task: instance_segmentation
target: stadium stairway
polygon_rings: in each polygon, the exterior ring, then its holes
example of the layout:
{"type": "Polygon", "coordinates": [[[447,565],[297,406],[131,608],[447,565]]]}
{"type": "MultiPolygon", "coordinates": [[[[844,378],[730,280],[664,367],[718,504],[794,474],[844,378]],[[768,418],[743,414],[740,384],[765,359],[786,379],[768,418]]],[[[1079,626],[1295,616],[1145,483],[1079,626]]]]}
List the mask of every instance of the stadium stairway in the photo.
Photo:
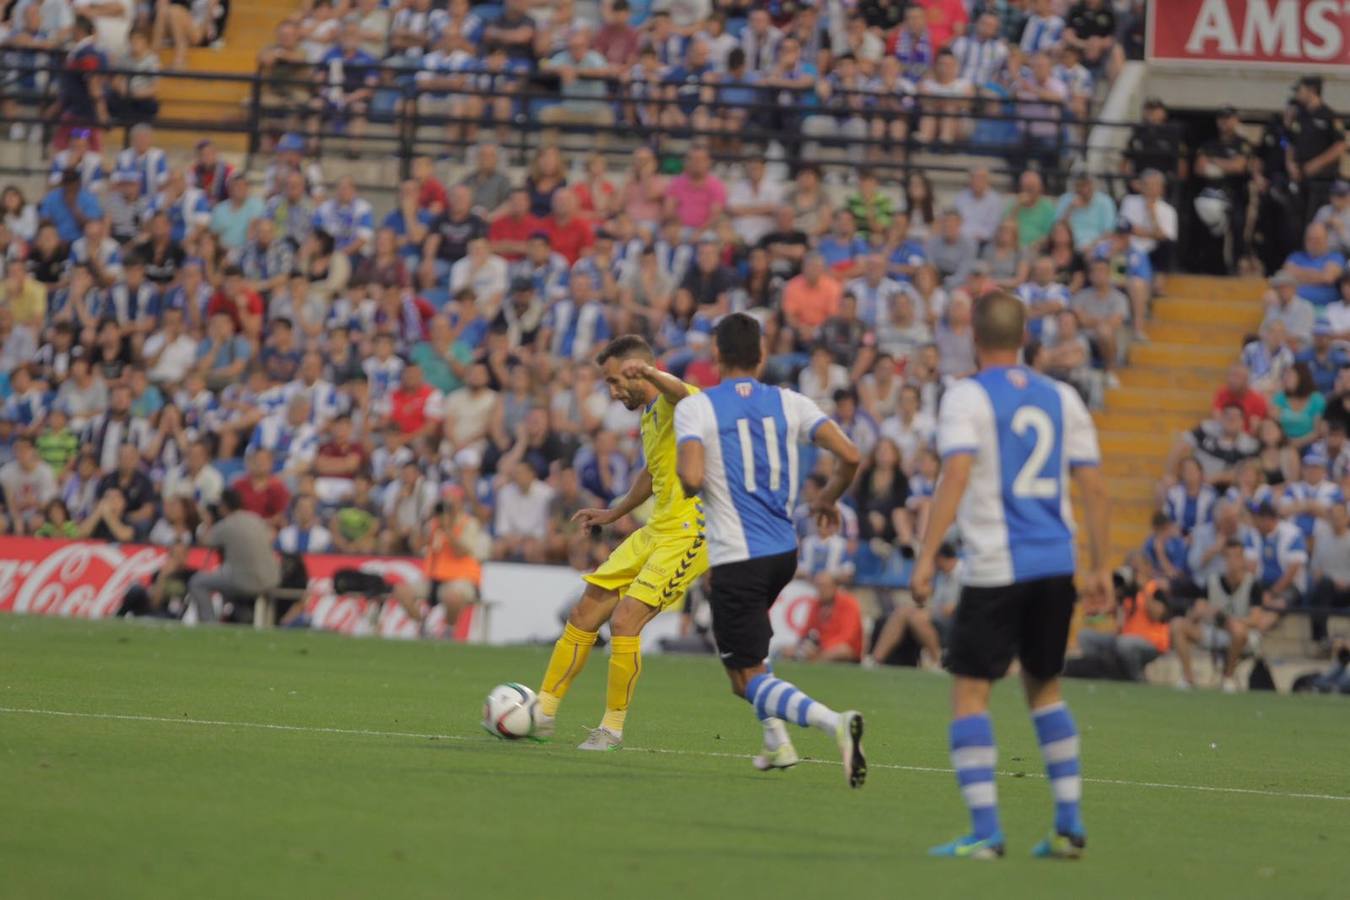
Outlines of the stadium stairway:
{"type": "MultiPolygon", "coordinates": [[[[217,81],[165,77],[160,82],[161,111],[157,142],[167,150],[190,150],[203,137],[210,136],[222,151],[232,155],[247,151],[248,139],[244,134],[216,134],[191,128],[193,123],[218,123],[244,120],[243,104],[251,97],[248,83],[225,83],[217,81]]],[[[213,48],[195,48],[188,51],[187,72],[207,72],[249,75],[255,71],[258,51],[272,42],[276,25],[299,9],[296,0],[233,0],[223,45],[213,48]]],[[[173,50],[163,50],[161,58],[166,73],[173,59],[173,50]]]]}
{"type": "Polygon", "coordinates": [[[1149,343],[1132,347],[1129,366],[1119,372],[1121,387],[1108,391],[1104,410],[1095,414],[1102,445],[1104,471],[1112,504],[1112,533],[1111,562],[1115,566],[1145,541],[1152,513],[1158,508],[1157,484],[1177,435],[1207,417],[1215,390],[1222,384],[1227,367],[1237,359],[1245,335],[1255,332],[1263,315],[1261,297],[1265,286],[1262,280],[1173,275],[1167,281],[1167,294],[1155,301],[1149,343]]]}

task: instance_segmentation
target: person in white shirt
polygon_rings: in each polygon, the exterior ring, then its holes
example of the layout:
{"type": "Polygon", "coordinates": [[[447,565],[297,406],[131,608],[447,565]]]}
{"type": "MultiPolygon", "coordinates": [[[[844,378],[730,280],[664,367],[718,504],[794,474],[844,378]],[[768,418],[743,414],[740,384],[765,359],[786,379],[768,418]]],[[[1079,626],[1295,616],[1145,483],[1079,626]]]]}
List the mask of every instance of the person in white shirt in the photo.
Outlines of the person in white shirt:
{"type": "Polygon", "coordinates": [[[1178,236],[1178,216],[1176,210],[1163,197],[1166,182],[1164,174],[1155,169],[1147,169],[1140,176],[1140,193],[1127,196],[1120,204],[1120,217],[1131,226],[1131,248],[1149,256],[1156,277],[1170,266],[1172,248],[1178,236]]]}
{"type": "Polygon", "coordinates": [[[555,494],[554,490],[546,483],[537,479],[530,463],[518,461],[508,468],[503,467],[507,475],[498,489],[495,521],[496,543],[496,557],[534,562],[544,562],[550,510],[555,494]]]}
{"type": "Polygon", "coordinates": [[[197,344],[183,329],[183,310],[173,307],[168,307],[163,310],[160,328],[147,338],[142,350],[144,359],[149,367],[147,374],[150,380],[159,385],[176,385],[185,378],[196,362],[197,344]]]}
{"type": "Polygon", "coordinates": [[[978,166],[971,171],[967,187],[957,194],[951,205],[962,215],[962,235],[971,238],[981,245],[990,241],[1004,218],[1008,202],[1006,197],[992,188],[988,167],[978,166]]]}
{"type": "Polygon", "coordinates": [[[898,409],[895,415],[887,418],[880,424],[880,437],[891,440],[900,451],[902,468],[907,472],[915,472],[920,451],[930,447],[936,432],[936,421],[932,415],[921,410],[921,397],[918,387],[907,383],[901,390],[898,409]]]}
{"type": "Polygon", "coordinates": [[[488,317],[493,316],[499,308],[508,286],[508,265],[502,257],[492,253],[488,240],[484,236],[468,241],[466,255],[452,264],[450,272],[450,286],[452,294],[464,289],[472,289],[478,310],[488,317]]]}
{"type": "Polygon", "coordinates": [[[316,511],[316,500],[307,494],[296,497],[292,505],[292,523],[281,529],[276,538],[275,547],[280,553],[289,554],[325,553],[331,551],[333,546],[332,536],[328,529],[318,522],[316,511]]]}
{"type": "Polygon", "coordinates": [[[761,155],[752,154],[744,166],[745,177],[737,180],[729,188],[726,204],[726,210],[731,219],[734,232],[746,246],[755,246],[763,236],[774,230],[776,210],[785,202],[786,186],[782,180],[771,176],[761,155]]]}
{"type": "Polygon", "coordinates": [[[969,132],[970,100],[974,92],[971,83],[961,76],[957,59],[950,50],[942,50],[937,56],[929,76],[920,82],[918,91],[924,113],[915,136],[921,144],[954,144],[969,132]]]}

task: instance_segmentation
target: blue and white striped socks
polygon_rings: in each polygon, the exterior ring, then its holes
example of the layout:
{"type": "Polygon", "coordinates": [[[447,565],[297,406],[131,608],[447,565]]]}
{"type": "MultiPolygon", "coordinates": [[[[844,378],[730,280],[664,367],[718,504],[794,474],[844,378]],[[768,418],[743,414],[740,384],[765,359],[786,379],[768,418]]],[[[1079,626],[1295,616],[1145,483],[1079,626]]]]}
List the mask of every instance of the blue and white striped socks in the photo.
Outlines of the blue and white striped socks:
{"type": "MultiPolygon", "coordinates": [[[[814,726],[834,736],[840,725],[839,713],[812,699],[789,682],[777,678],[770,671],[751,678],[746,687],[745,698],[754,708],[759,719],[767,723],[771,718],[795,723],[803,727],[814,726]]],[[[770,726],[766,725],[766,736],[770,726]]]]}
{"type": "Polygon", "coordinates": [[[1066,705],[1061,701],[1032,711],[1032,717],[1055,801],[1055,830],[1063,835],[1081,835],[1084,831],[1080,813],[1081,781],[1079,752],[1080,742],[1075,723],[1066,705]]]}
{"type": "Polygon", "coordinates": [[[951,759],[963,797],[970,812],[973,838],[983,840],[1001,835],[997,804],[997,794],[994,777],[997,754],[991,720],[987,713],[953,719],[949,732],[951,759]]]}

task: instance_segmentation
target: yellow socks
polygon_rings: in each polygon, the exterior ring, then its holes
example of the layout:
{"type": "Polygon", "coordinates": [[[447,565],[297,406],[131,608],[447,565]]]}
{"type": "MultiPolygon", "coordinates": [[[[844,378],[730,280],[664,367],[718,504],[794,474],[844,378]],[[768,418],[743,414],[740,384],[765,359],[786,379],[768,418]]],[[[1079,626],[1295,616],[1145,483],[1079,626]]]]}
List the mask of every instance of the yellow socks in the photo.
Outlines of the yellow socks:
{"type": "Polygon", "coordinates": [[[538,710],[546,716],[555,716],[558,708],[575,678],[582,670],[597,637],[597,633],[584,631],[568,623],[565,627],[563,634],[555,644],[538,696],[538,710]]]}
{"type": "Polygon", "coordinates": [[[606,694],[606,711],[601,723],[604,728],[617,735],[622,734],[628,708],[631,702],[636,683],[642,671],[639,636],[617,636],[612,639],[606,694]]]}

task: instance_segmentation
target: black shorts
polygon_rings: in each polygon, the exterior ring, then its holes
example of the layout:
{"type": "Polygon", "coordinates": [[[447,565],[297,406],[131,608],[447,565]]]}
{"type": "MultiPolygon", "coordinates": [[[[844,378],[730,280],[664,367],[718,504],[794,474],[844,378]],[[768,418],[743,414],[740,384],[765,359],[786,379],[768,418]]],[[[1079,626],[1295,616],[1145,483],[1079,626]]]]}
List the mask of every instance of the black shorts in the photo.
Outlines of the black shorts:
{"type": "Polygon", "coordinates": [[[998,587],[964,587],[955,612],[946,666],[955,675],[990,680],[999,679],[1005,674],[1014,656],[1018,657],[1024,671],[1036,678],[1047,679],[1058,676],[1063,668],[1070,626],[1077,595],[1072,576],[1055,576],[998,587]]]}
{"type": "Polygon", "coordinates": [[[747,669],[759,666],[767,659],[773,631],[769,617],[769,610],[781,592],[794,578],[797,567],[797,555],[793,552],[779,554],[711,567],[709,598],[712,614],[714,636],[723,665],[729,669],[747,669]]]}

